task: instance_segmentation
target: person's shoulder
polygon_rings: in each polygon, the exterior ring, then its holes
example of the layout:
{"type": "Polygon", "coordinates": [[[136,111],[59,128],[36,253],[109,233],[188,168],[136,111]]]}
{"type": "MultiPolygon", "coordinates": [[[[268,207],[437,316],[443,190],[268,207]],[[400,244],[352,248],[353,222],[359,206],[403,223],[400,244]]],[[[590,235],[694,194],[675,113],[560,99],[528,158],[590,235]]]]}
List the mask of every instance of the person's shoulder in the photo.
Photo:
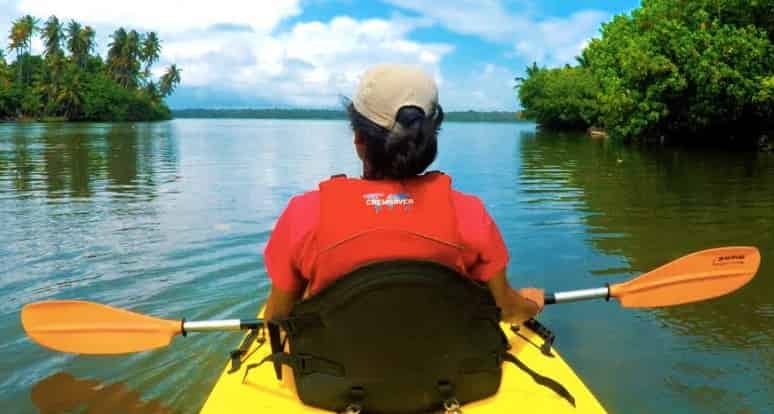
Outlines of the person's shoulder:
{"type": "Polygon", "coordinates": [[[289,230],[295,239],[301,239],[307,234],[315,229],[318,224],[319,218],[319,191],[315,190],[301,193],[290,198],[280,220],[289,230]]]}
{"type": "Polygon", "coordinates": [[[463,208],[467,210],[485,210],[485,206],[481,199],[477,196],[473,194],[466,193],[452,188],[452,199],[456,207],[463,208]]]}
{"type": "Polygon", "coordinates": [[[307,211],[312,208],[316,209],[319,205],[320,201],[320,195],[319,190],[312,190],[293,196],[288,203],[288,209],[296,211],[307,211]]]}

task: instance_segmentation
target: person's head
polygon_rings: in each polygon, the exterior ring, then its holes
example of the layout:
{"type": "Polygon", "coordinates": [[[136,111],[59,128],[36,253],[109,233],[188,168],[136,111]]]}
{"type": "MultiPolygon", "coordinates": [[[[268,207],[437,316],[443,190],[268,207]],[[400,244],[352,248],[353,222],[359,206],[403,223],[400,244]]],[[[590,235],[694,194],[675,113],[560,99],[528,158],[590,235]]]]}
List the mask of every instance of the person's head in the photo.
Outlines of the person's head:
{"type": "Polygon", "coordinates": [[[437,153],[437,135],[444,117],[442,109],[438,102],[438,92],[434,79],[419,68],[406,65],[377,65],[364,74],[353,100],[347,107],[358,154],[364,163],[364,179],[402,179],[411,177],[421,173],[434,161],[437,153]]]}

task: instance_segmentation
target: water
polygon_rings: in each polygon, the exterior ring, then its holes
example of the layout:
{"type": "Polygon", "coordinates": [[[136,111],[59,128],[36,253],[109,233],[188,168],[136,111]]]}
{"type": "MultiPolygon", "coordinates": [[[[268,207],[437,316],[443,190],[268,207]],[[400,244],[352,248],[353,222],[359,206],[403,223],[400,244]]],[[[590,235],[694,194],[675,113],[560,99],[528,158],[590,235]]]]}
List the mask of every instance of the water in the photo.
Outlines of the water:
{"type": "MultiPolygon", "coordinates": [[[[318,181],[334,173],[359,174],[348,125],[341,121],[178,120],[154,124],[0,125],[0,373],[0,404],[6,412],[123,412],[138,413],[197,412],[240,335],[224,334],[192,335],[163,350],[121,357],[86,357],[53,353],[30,343],[21,330],[18,313],[22,304],[48,299],[76,298],[101,302],[159,316],[192,319],[251,317],[266,297],[269,288],[261,254],[275,220],[290,196],[315,186],[318,181]]],[[[580,136],[537,133],[531,124],[447,124],[442,132],[439,159],[432,168],[448,171],[458,189],[479,194],[500,226],[511,253],[510,276],[513,285],[534,285],[557,291],[620,282],[694,250],[723,245],[756,245],[764,258],[759,275],[744,289],[715,301],[659,310],[624,310],[608,302],[570,304],[548,308],[541,318],[557,334],[560,351],[607,408],[614,413],[762,413],[774,411],[774,212],[774,155],[671,149],[639,149],[580,136]]]]}

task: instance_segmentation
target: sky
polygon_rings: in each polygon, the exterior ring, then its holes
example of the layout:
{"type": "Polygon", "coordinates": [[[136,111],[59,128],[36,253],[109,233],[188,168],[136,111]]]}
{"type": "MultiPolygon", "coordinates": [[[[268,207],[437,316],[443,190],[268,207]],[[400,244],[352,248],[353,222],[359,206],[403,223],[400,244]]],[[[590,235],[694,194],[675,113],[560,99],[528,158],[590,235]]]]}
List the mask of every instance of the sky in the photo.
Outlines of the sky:
{"type": "MultiPolygon", "coordinates": [[[[361,73],[375,63],[406,63],[420,65],[434,76],[439,86],[440,103],[447,110],[515,110],[519,108],[514,89],[514,81],[533,61],[544,67],[572,63],[586,43],[599,34],[600,25],[617,14],[629,12],[640,4],[638,0],[383,0],[379,1],[349,0],[135,0],[127,3],[98,0],[0,0],[0,33],[9,34],[11,20],[29,13],[44,20],[53,13],[62,20],[74,19],[97,30],[97,51],[104,56],[113,31],[121,26],[143,32],[156,31],[162,41],[162,57],[153,70],[157,77],[173,62],[182,68],[182,82],[175,94],[166,100],[172,108],[261,108],[274,107],[337,108],[341,95],[352,96],[361,73]]],[[[7,50],[8,41],[6,35],[0,37],[0,47],[7,50]]],[[[33,51],[41,51],[42,41],[33,41],[33,51]]]]}

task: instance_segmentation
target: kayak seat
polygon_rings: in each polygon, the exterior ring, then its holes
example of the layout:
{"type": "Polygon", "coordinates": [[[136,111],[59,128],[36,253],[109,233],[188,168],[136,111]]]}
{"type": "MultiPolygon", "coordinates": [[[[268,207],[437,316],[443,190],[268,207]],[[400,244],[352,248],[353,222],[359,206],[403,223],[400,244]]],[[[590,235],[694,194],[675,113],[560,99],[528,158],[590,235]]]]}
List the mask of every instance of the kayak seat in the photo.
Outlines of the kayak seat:
{"type": "Polygon", "coordinates": [[[416,261],[389,261],[364,266],[337,280],[317,294],[296,304],[288,318],[275,320],[269,325],[273,354],[266,359],[273,361],[279,378],[282,364],[291,365],[300,401],[308,405],[339,412],[349,407],[361,408],[363,413],[422,413],[440,410],[445,404],[464,403],[489,397],[497,392],[501,379],[501,365],[508,348],[507,340],[499,325],[500,311],[486,287],[440,264],[416,261]],[[279,339],[280,328],[285,331],[289,352],[284,352],[279,339]]]}

